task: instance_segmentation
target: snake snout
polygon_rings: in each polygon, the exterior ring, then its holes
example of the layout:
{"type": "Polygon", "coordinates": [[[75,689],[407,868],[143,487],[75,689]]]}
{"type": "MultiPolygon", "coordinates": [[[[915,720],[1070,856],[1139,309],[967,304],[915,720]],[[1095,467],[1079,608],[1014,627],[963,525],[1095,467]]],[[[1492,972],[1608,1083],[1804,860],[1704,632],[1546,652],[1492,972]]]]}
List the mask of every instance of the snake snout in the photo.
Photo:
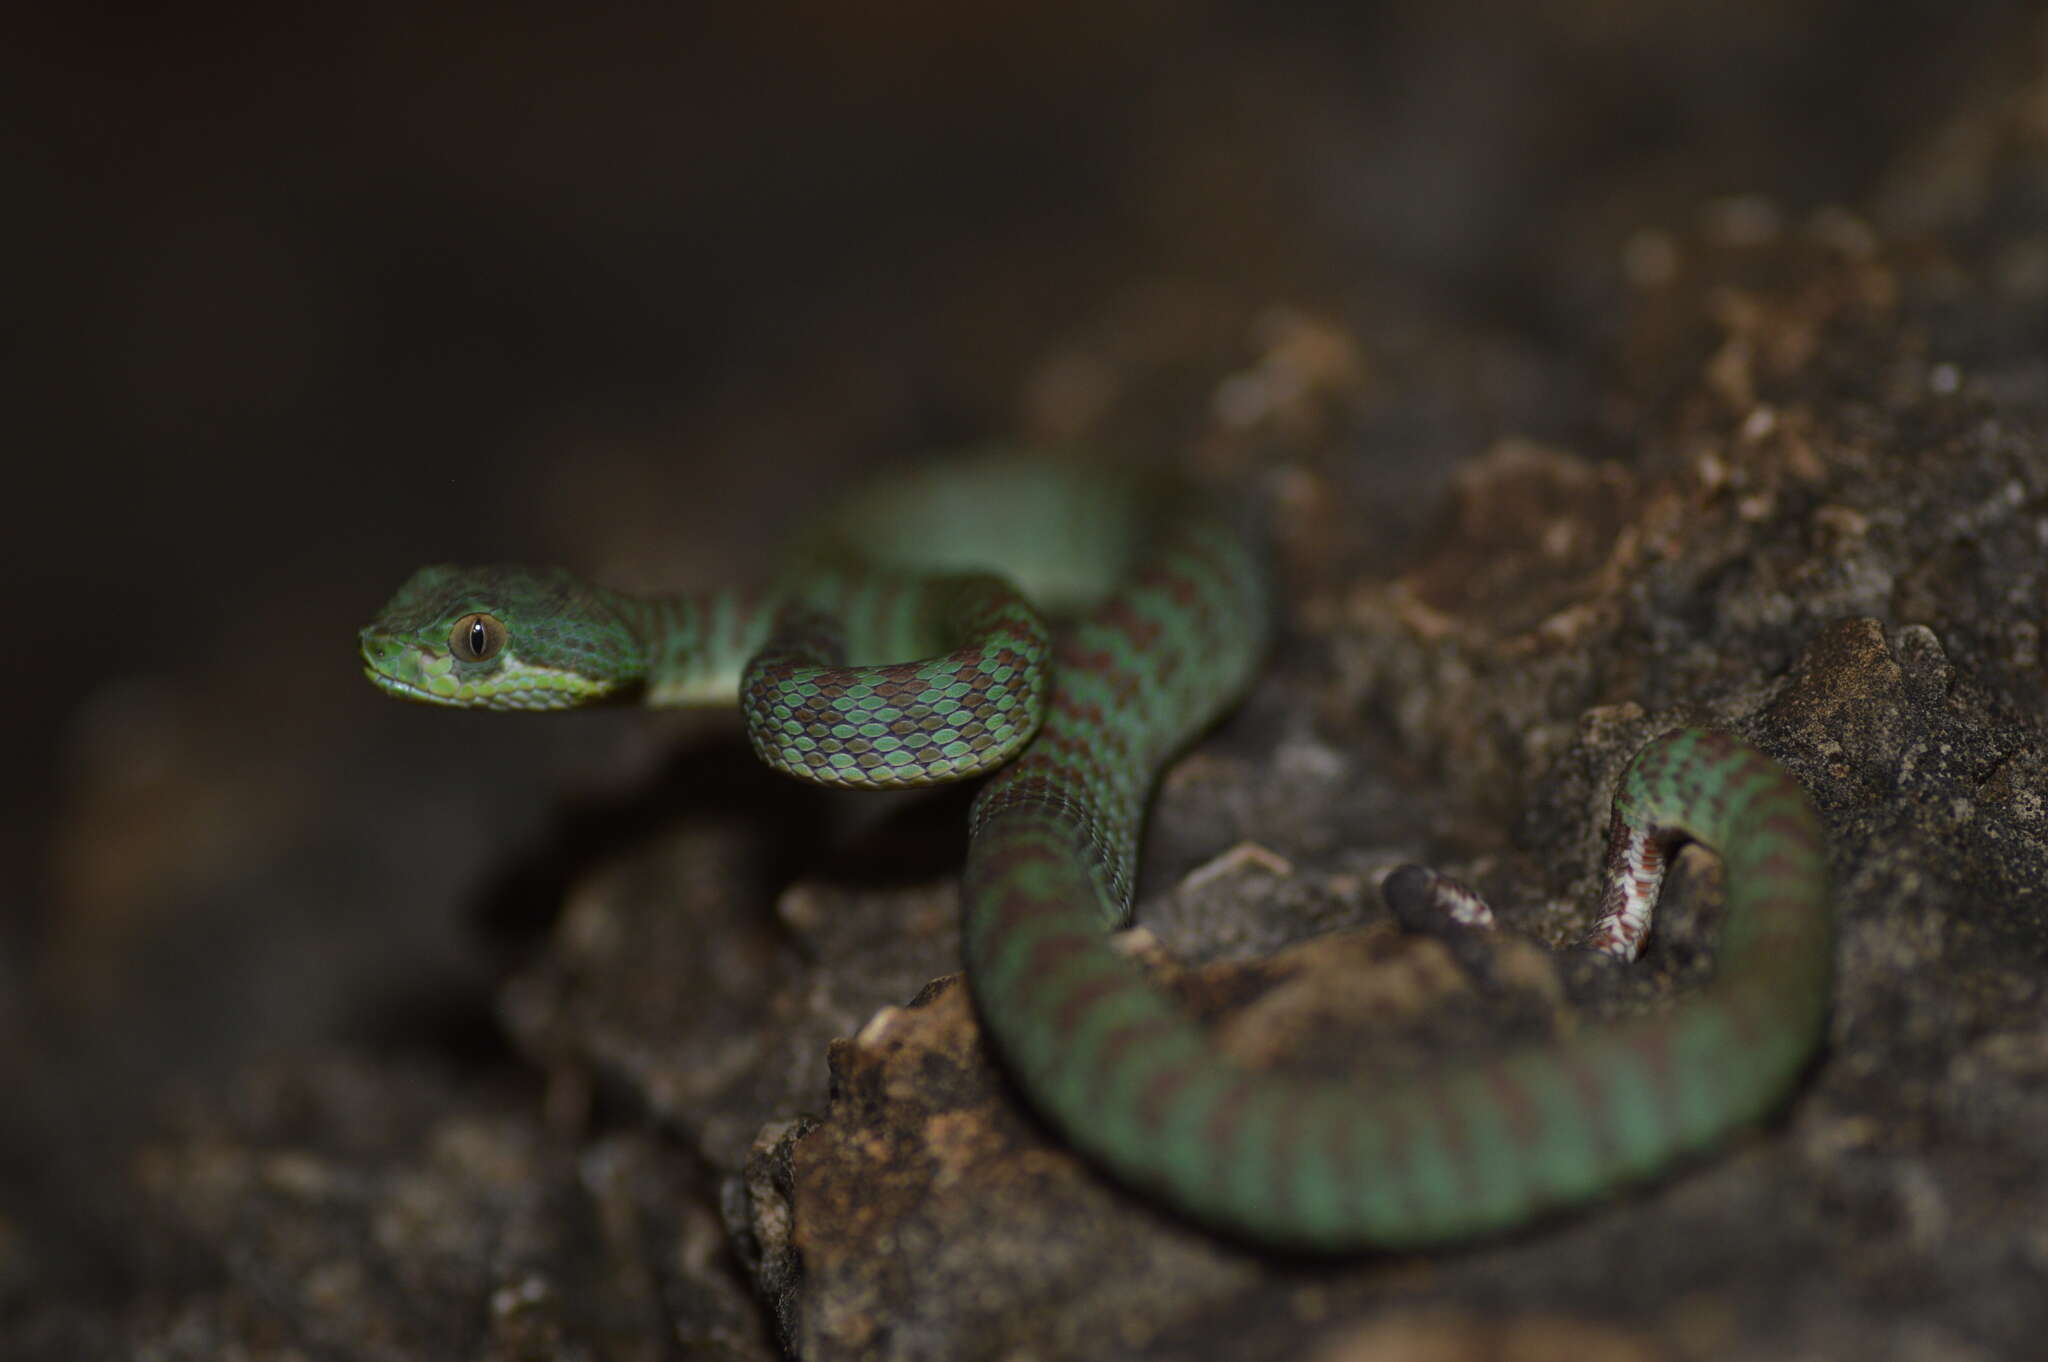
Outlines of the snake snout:
{"type": "Polygon", "coordinates": [[[406,645],[404,641],[372,626],[366,626],[358,631],[359,651],[364,663],[373,670],[387,675],[393,673],[406,645]]]}

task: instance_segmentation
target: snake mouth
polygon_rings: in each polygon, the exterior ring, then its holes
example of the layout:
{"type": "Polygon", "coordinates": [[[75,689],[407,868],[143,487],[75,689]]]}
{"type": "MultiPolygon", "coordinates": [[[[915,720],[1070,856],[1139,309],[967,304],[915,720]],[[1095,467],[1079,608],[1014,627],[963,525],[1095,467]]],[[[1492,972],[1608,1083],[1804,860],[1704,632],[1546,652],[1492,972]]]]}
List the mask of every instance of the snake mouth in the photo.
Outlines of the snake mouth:
{"type": "Polygon", "coordinates": [[[366,662],[363,667],[364,675],[381,690],[394,697],[420,703],[449,706],[455,703],[452,698],[437,695],[420,687],[393,677],[366,662]]]}
{"type": "Polygon", "coordinates": [[[401,700],[447,708],[524,712],[537,712],[580,708],[602,704],[631,703],[639,698],[641,689],[631,686],[602,686],[585,683],[582,690],[533,683],[485,688],[463,685],[451,692],[437,691],[395,676],[366,660],[363,669],[365,676],[387,695],[401,700]]]}

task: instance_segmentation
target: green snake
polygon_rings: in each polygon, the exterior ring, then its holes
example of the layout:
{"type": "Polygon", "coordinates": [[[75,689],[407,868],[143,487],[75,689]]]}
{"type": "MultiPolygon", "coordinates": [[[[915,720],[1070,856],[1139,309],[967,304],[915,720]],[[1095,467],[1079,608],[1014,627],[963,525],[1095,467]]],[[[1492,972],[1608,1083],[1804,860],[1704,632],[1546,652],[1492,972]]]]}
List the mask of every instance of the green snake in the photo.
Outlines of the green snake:
{"type": "Polygon", "coordinates": [[[967,973],[981,1019],[1029,1100],[1075,1145],[1126,1182],[1221,1230],[1279,1246],[1327,1251],[1432,1245],[1502,1230],[1650,1176],[1771,1111],[1820,1043],[1831,993],[1833,927],[1821,827],[1801,788],[1772,760],[1724,733],[1679,729],[1647,744],[1619,782],[1597,949],[1631,959],[1643,939],[1670,852],[1695,840],[1723,858],[1726,906],[1714,979],[1669,1009],[1373,1090],[1248,1066],[1223,1055],[1201,1025],[1105,936],[1127,921],[1144,806],[1164,764],[1240,697],[1258,669],[1271,627],[1267,571],[1256,541],[1215,505],[1049,461],[979,456],[885,483],[827,514],[770,587],[653,599],[617,593],[550,569],[428,567],[413,575],[359,637],[367,676],[390,695],[445,705],[543,711],[613,700],[659,705],[739,702],[754,750],[773,767],[814,782],[873,789],[993,773],[973,805],[961,904],[967,973]]]}

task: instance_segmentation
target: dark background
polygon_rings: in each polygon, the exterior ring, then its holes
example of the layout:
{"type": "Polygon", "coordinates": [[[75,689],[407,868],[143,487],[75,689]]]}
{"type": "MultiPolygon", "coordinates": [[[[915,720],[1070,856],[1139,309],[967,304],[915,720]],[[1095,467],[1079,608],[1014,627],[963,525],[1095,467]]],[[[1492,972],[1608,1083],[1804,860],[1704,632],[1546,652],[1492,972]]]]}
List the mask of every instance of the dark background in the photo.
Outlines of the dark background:
{"type": "MultiPolygon", "coordinates": [[[[1175,333],[1184,353],[1230,358],[1243,330],[1202,320],[1292,302],[1378,328],[1456,325],[1548,357],[1544,373],[1508,375],[1492,408],[1425,413],[1411,439],[1360,440],[1361,465],[1412,496],[1384,527],[1388,554],[1423,531],[1446,462],[1505,431],[1595,441],[1602,426],[1570,374],[1607,363],[1595,317],[1627,233],[1727,194],[1764,194],[1793,215],[1832,201],[1870,202],[1960,93],[2034,61],[2032,5],[1440,1],[1353,7],[1151,2],[1110,7],[777,4],[566,13],[560,6],[371,6],[298,16],[254,8],[17,17],[0,62],[12,112],[0,134],[10,191],[0,230],[7,266],[6,689],[0,853],[13,869],[0,918],[0,1062],[15,1119],[0,1127],[0,1238],[39,1244],[35,1268],[0,1273],[5,1290],[120,1290],[119,1206],[94,1204],[99,1175],[163,1094],[312,1042],[494,1047],[474,910],[509,848],[553,835],[556,798],[630,778],[656,744],[625,715],[559,728],[426,714],[384,702],[359,680],[351,633],[414,564],[437,559],[557,559],[628,584],[760,573],[776,532],[867,463],[990,435],[1059,431],[1045,356],[1095,326],[1175,333]]],[[[1206,413],[1166,400],[1142,438],[1164,449],[1206,413]]]]}

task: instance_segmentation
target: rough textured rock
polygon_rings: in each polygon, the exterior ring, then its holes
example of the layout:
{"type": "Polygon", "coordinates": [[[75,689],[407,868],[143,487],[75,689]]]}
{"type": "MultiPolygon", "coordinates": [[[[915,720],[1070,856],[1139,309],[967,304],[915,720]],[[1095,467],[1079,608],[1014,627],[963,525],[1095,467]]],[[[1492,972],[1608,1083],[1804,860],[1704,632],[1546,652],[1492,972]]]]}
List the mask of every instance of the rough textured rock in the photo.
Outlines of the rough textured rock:
{"type": "Polygon", "coordinates": [[[339,1057],[310,1057],[302,1063],[253,1069],[224,1091],[187,1095],[157,1138],[137,1151],[132,1178],[154,1288],[117,1319],[101,1321],[90,1344],[73,1321],[49,1321],[48,1357],[124,1354],[169,1359],[219,1357],[220,1338],[241,1339],[254,1355],[498,1360],[697,1357],[738,1362],[772,1355],[752,1304],[724,1272],[723,1234],[702,1207],[701,1172],[691,1161],[636,1132],[602,1135],[571,1147],[535,1126],[524,1090],[466,1095],[430,1069],[375,1065],[339,1057]]]}

